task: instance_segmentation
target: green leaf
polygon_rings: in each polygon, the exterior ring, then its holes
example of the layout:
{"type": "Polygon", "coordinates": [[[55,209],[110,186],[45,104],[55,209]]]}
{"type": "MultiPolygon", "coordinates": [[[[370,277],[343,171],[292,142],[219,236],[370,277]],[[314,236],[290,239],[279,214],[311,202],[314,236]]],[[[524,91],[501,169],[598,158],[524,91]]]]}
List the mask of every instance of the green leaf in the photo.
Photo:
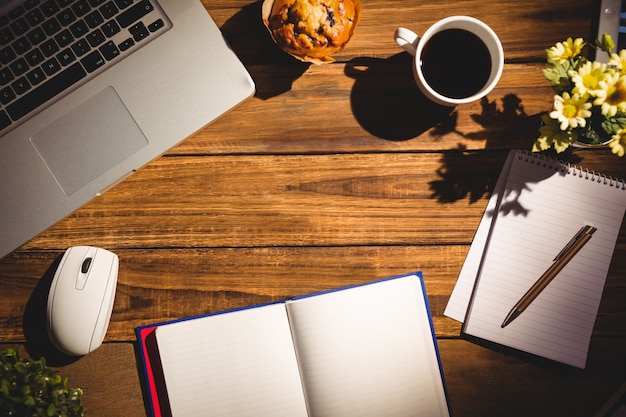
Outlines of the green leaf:
{"type": "Polygon", "coordinates": [[[569,76],[568,71],[571,67],[569,61],[567,61],[563,64],[556,64],[551,68],[547,68],[543,69],[543,74],[546,79],[552,84],[554,90],[560,95],[563,91],[569,91],[571,87],[571,80],[569,76]]]}
{"type": "Polygon", "coordinates": [[[9,349],[0,353],[0,416],[56,416],[79,417],[84,416],[84,409],[82,403],[82,392],[79,388],[73,389],[66,388],[67,379],[62,377],[58,371],[47,367],[44,358],[34,361],[22,360],[17,350],[9,349]]]}
{"type": "Polygon", "coordinates": [[[603,121],[601,125],[602,129],[608,134],[612,135],[618,132],[618,131],[626,128],[626,115],[617,115],[617,116],[609,118],[603,121]]]}
{"type": "Polygon", "coordinates": [[[612,38],[609,34],[605,33],[604,33],[599,41],[596,41],[596,43],[600,49],[610,54],[615,47],[615,44],[612,38]]]}

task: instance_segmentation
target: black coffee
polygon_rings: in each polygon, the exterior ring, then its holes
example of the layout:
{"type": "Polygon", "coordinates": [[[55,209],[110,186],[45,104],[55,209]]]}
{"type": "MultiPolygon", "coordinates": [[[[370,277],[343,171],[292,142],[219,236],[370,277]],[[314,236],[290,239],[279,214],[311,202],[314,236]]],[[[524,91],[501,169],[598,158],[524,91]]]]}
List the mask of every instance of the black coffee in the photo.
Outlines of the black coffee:
{"type": "Polygon", "coordinates": [[[421,67],[425,80],[435,91],[444,96],[457,99],[468,97],[478,93],[488,81],[491,70],[491,56],[487,47],[479,37],[468,31],[461,29],[446,29],[432,36],[422,50],[421,57],[421,67]]]}

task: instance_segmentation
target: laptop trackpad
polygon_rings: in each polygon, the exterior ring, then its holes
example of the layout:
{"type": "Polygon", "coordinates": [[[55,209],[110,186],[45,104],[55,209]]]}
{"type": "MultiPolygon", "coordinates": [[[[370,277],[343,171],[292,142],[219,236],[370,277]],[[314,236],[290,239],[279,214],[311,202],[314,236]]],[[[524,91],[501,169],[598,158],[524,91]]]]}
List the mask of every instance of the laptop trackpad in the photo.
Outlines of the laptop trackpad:
{"type": "Polygon", "coordinates": [[[66,195],[70,195],[112,168],[140,149],[147,145],[148,141],[112,86],[108,87],[87,101],[58,119],[34,135],[31,140],[36,149],[66,195]]]}

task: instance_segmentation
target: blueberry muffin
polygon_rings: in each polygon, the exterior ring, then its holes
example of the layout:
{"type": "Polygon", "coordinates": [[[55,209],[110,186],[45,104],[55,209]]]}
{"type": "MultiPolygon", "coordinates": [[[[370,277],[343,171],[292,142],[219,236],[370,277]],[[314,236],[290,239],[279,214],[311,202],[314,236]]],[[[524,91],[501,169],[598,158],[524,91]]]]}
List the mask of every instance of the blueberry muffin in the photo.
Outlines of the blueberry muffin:
{"type": "Polygon", "coordinates": [[[271,8],[264,5],[264,21],[276,43],[284,50],[290,54],[305,61],[309,60],[332,61],[329,57],[343,48],[351,37],[358,21],[361,5],[360,0],[274,0],[271,4],[271,8]]]}

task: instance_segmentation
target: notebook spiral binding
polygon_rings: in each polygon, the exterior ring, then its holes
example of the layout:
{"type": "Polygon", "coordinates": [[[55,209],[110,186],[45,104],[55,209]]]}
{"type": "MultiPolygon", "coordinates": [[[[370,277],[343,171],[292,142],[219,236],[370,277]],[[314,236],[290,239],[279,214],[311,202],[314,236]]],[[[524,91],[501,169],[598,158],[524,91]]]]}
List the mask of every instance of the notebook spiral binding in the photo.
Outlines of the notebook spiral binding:
{"type": "Polygon", "coordinates": [[[583,179],[593,181],[614,187],[622,190],[626,190],[626,182],[622,179],[620,179],[578,166],[541,154],[532,153],[527,150],[518,150],[518,156],[520,160],[541,166],[545,168],[550,169],[569,175],[577,176],[583,179]]]}

